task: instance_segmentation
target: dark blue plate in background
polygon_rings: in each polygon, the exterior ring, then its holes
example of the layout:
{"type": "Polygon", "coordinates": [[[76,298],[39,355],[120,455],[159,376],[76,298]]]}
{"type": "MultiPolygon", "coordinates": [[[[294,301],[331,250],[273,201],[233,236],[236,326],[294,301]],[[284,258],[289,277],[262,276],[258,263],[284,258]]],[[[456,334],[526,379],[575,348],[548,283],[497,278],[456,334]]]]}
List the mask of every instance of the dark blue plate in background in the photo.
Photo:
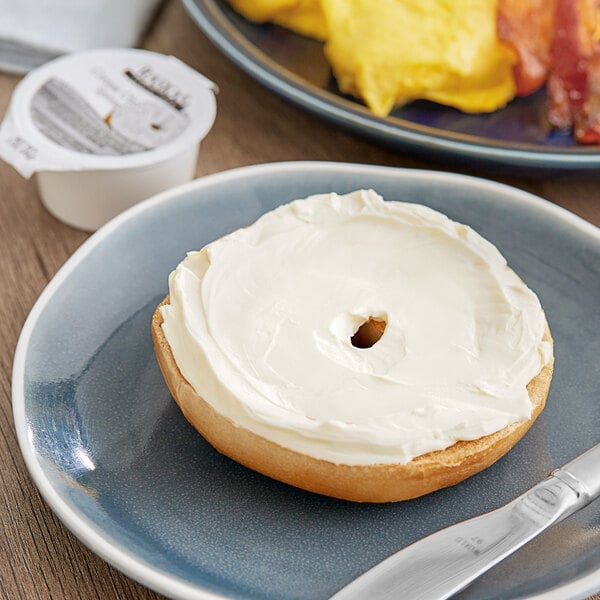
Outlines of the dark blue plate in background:
{"type": "MultiPolygon", "coordinates": [[[[551,130],[545,117],[546,97],[543,90],[529,97],[516,99],[505,108],[490,114],[466,114],[451,108],[424,101],[415,102],[395,110],[386,118],[375,117],[362,103],[340,93],[331,74],[331,70],[323,54],[323,44],[277,26],[256,24],[248,21],[232,10],[225,0],[182,0],[190,15],[218,48],[246,72],[270,89],[305,109],[338,125],[389,147],[411,151],[428,159],[447,160],[469,167],[475,166],[501,168],[506,171],[516,168],[520,174],[554,171],[593,170],[600,167],[600,149],[596,146],[577,146],[570,133],[551,130]]],[[[215,82],[223,87],[227,82],[215,82]]]]}
{"type": "MultiPolygon", "coordinates": [[[[96,553],[133,578],[166,595],[184,598],[324,599],[394,551],[438,529],[505,504],[600,439],[598,357],[600,353],[600,230],[562,209],[517,189],[488,181],[450,174],[358,165],[299,162],[248,167],[202,178],[135,206],[99,230],[68,260],[35,304],[20,337],[13,369],[13,401],[16,429],[27,466],[42,495],[63,522],[96,553]],[[167,276],[188,250],[199,248],[223,234],[250,223],[279,204],[320,191],[346,192],[371,187],[387,198],[426,204],[470,225],[498,246],[516,271],[540,297],[555,339],[556,367],[547,407],[522,441],[495,465],[461,484],[409,502],[383,505],[355,504],[308,493],[259,475],[216,453],[187,422],[168,393],[156,362],[150,332],[151,313],[167,292],[167,276]]],[[[461,596],[468,599],[579,598],[600,589],[600,518],[597,502],[558,525],[476,582],[461,596]]]]}

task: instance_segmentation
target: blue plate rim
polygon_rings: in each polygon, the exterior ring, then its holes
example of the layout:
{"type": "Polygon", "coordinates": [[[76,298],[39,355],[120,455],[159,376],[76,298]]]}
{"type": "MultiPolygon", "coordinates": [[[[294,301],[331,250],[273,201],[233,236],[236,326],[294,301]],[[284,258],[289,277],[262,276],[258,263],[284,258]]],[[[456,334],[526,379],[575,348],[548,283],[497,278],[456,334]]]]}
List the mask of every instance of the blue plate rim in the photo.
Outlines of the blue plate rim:
{"type": "MultiPolygon", "coordinates": [[[[495,190],[524,202],[548,215],[570,224],[600,242],[600,229],[569,211],[529,192],[487,179],[447,172],[325,161],[290,161],[245,166],[209,175],[163,192],[135,205],[108,222],[80,246],[58,271],[40,295],[30,312],[21,331],[13,360],[12,393],[13,415],[18,442],[27,468],[42,497],[67,528],[83,543],[104,560],[131,578],[156,591],[169,597],[209,600],[226,600],[230,597],[202,589],[151,565],[123,547],[111,542],[94,521],[78,513],[53,487],[36,457],[27,427],[27,417],[25,409],[25,361],[29,344],[37,322],[54,294],[77,267],[97,246],[109,238],[114,231],[153,207],[174,201],[181,195],[233,180],[257,176],[266,177],[275,172],[311,173],[317,170],[325,172],[354,173],[361,171],[373,176],[395,173],[399,179],[425,179],[439,182],[460,183],[478,188],[482,193],[481,200],[486,202],[485,190],[495,190]]],[[[567,583],[560,587],[532,596],[530,600],[556,600],[564,598],[583,598],[600,588],[600,567],[596,572],[567,583]]]]}
{"type": "Polygon", "coordinates": [[[287,70],[257,48],[227,19],[215,0],[182,0],[184,6],[197,25],[226,56],[252,77],[271,90],[316,115],[389,144],[420,151],[427,150],[453,158],[462,157],[493,165],[507,165],[547,170],[586,170],[600,167],[600,148],[589,146],[577,146],[561,149],[524,143],[499,142],[489,138],[470,136],[415,123],[396,117],[383,118],[373,115],[366,107],[313,85],[287,70]]]}

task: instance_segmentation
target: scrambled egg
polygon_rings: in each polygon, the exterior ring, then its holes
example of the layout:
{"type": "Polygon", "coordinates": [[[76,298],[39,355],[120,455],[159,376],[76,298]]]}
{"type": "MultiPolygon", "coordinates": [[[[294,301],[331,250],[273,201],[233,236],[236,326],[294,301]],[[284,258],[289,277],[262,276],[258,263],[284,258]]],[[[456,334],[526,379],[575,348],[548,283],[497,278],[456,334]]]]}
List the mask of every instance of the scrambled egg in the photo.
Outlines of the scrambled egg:
{"type": "Polygon", "coordinates": [[[385,116],[397,105],[421,98],[452,106],[466,112],[490,112],[503,106],[515,96],[515,83],[512,68],[516,61],[516,54],[497,38],[497,0],[230,0],[231,4],[246,17],[259,22],[272,21],[303,34],[326,40],[325,51],[341,91],[362,98],[375,115],[385,116]]]}

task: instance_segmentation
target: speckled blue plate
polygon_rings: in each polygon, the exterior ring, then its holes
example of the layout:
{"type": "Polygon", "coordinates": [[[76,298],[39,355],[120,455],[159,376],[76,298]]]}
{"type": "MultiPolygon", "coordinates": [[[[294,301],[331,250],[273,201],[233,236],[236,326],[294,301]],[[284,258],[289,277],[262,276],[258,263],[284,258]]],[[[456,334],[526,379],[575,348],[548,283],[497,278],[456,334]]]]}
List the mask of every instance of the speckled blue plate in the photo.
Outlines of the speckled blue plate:
{"type": "MultiPolygon", "coordinates": [[[[56,514],[92,550],[130,576],[166,595],[191,598],[324,599],[392,552],[435,530],[500,506],[543,478],[546,474],[600,440],[598,357],[600,353],[600,230],[546,201],[498,183],[444,173],[329,163],[284,163],[243,168],[207,177],[162,194],[129,210],[96,233],[71,257],[42,294],[24,326],[15,357],[13,381],[14,414],[20,445],[33,479],[56,514]],[[540,296],[556,341],[556,371],[547,407],[525,438],[494,466],[457,486],[409,502],[384,505],[359,505],[303,492],[253,472],[218,454],[189,426],[168,393],[155,360],[150,333],[151,313],[167,291],[167,275],[187,252],[250,222],[279,204],[317,192],[344,191],[372,187],[387,198],[424,203],[470,225],[499,246],[517,272],[540,296]]],[[[464,599],[577,598],[600,588],[600,513],[597,502],[539,538],[464,592],[464,599]]]]}
{"type": "MultiPolygon", "coordinates": [[[[190,15],[217,47],[246,72],[272,90],[309,111],[334,123],[385,145],[414,152],[429,159],[448,160],[469,166],[477,163],[480,167],[499,168],[538,175],[548,171],[594,170],[600,168],[600,147],[576,146],[570,132],[551,131],[546,118],[546,96],[543,90],[529,97],[517,99],[503,109],[487,115],[466,114],[454,109],[423,101],[415,102],[395,110],[386,118],[376,117],[360,103],[340,93],[324,55],[322,43],[301,36],[277,26],[256,24],[248,21],[232,10],[225,0],[182,0],[190,15]]],[[[216,82],[224,87],[227,82],[216,82]]]]}

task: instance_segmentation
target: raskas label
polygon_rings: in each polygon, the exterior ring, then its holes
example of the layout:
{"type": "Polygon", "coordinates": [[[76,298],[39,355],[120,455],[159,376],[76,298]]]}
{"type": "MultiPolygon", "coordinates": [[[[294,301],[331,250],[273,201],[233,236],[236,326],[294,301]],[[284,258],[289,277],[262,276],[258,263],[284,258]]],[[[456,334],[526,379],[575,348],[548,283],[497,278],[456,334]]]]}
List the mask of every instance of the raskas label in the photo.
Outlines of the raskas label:
{"type": "Polygon", "coordinates": [[[39,131],[55,143],[78,152],[102,155],[119,155],[144,152],[169,142],[181,133],[189,123],[189,118],[183,110],[186,96],[166,80],[161,78],[148,67],[143,67],[136,76],[131,68],[113,74],[98,65],[90,69],[91,76],[97,79],[98,84],[91,94],[80,93],[75,86],[63,78],[53,77],[43,84],[33,97],[31,104],[31,117],[39,131]]]}
{"type": "Polygon", "coordinates": [[[124,71],[125,75],[142,87],[171,105],[177,110],[184,110],[189,101],[189,95],[180,90],[168,80],[161,77],[148,66],[145,66],[137,71],[133,69],[128,69],[124,71]]]}

